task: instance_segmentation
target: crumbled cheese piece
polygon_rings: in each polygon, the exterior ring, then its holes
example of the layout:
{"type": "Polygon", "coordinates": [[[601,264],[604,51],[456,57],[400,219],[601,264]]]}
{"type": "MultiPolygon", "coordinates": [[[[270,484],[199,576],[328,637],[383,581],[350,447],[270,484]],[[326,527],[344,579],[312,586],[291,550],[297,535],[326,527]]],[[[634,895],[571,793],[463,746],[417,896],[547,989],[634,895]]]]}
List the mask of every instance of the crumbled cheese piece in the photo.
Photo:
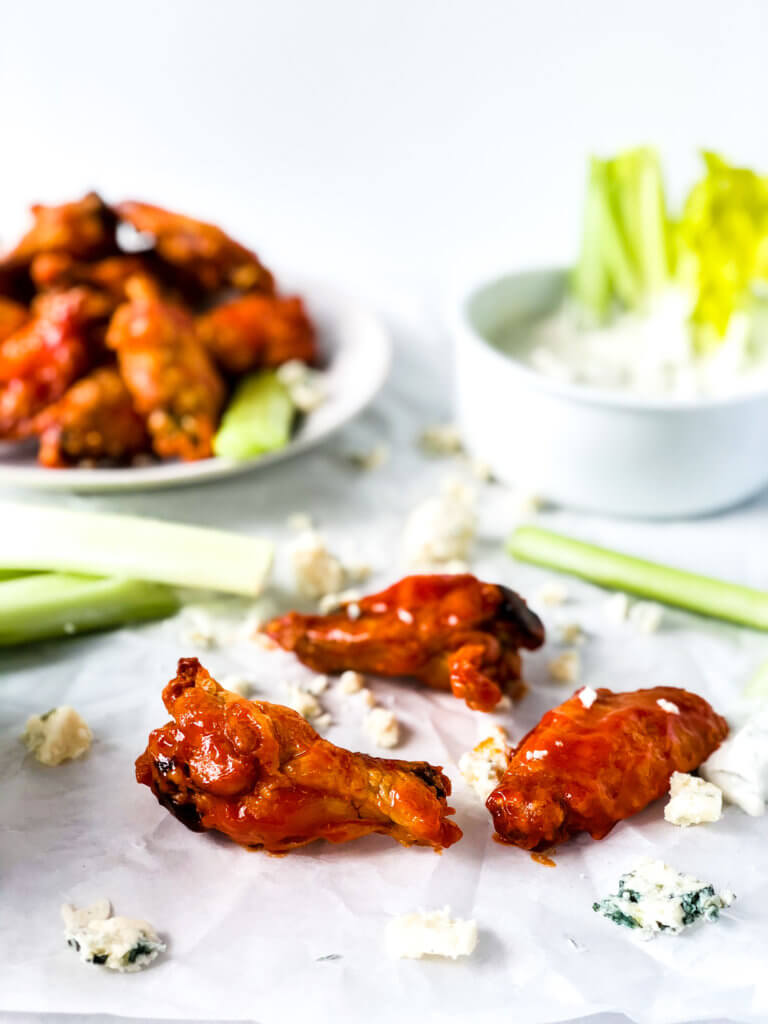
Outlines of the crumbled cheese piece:
{"type": "Polygon", "coordinates": [[[626,620],[629,612],[629,600],[626,594],[620,592],[616,592],[608,597],[603,603],[602,610],[604,617],[613,624],[620,624],[626,620]]]}
{"type": "Polygon", "coordinates": [[[28,749],[41,764],[52,766],[58,765],[66,760],[78,758],[87,752],[91,746],[92,734],[87,724],[75,710],[67,705],[53,709],[40,716],[32,716],[28,719],[22,739],[28,749]]]}
{"type": "Polygon", "coordinates": [[[226,675],[221,681],[221,686],[225,689],[244,697],[248,697],[252,693],[254,688],[252,683],[248,680],[238,675],[226,675]]]}
{"type": "Polygon", "coordinates": [[[280,646],[271,637],[264,633],[260,632],[257,632],[251,636],[251,643],[255,646],[267,651],[275,650],[280,646]]]}
{"type": "Polygon", "coordinates": [[[305,684],[306,691],[315,696],[319,696],[323,694],[328,687],[329,683],[328,677],[325,675],[315,675],[310,681],[305,684]]]}
{"type": "Polygon", "coordinates": [[[513,495],[512,508],[512,517],[516,520],[524,520],[532,518],[540,511],[544,504],[544,499],[538,494],[533,492],[519,491],[515,491],[513,495]]]}
{"type": "Polygon", "coordinates": [[[325,594],[319,601],[318,607],[321,614],[328,614],[338,609],[343,605],[349,603],[355,604],[362,599],[362,595],[359,590],[353,589],[349,589],[338,593],[325,594]]]}
{"type": "Polygon", "coordinates": [[[375,696],[371,690],[366,687],[364,687],[358,691],[357,698],[360,703],[369,708],[374,708],[376,704],[375,696]]]}
{"type": "Polygon", "coordinates": [[[454,560],[466,561],[474,541],[476,525],[475,502],[474,492],[459,481],[449,482],[444,485],[440,494],[430,498],[415,507],[409,515],[404,531],[403,538],[406,559],[412,569],[427,571],[431,568],[442,567],[454,560]]]}
{"type": "Polygon", "coordinates": [[[229,645],[233,639],[231,623],[227,622],[213,615],[204,607],[187,606],[182,613],[179,639],[181,644],[206,649],[229,645]]]}
{"type": "Polygon", "coordinates": [[[286,388],[294,405],[302,412],[307,413],[312,412],[327,400],[327,390],[324,374],[311,368],[299,360],[290,360],[277,368],[276,375],[286,388]]]}
{"type": "Polygon", "coordinates": [[[311,517],[305,513],[294,513],[287,518],[286,522],[289,527],[298,532],[303,532],[313,530],[313,523],[311,517]]]}
{"type": "Polygon", "coordinates": [[[672,714],[679,714],[679,707],[674,703],[663,698],[659,698],[656,702],[659,707],[666,712],[672,714]]]}
{"type": "Polygon", "coordinates": [[[562,582],[558,580],[549,580],[539,587],[536,594],[534,603],[547,606],[556,606],[561,605],[567,601],[569,592],[567,586],[562,582]]]}
{"type": "Polygon", "coordinates": [[[714,887],[691,876],[680,874],[662,861],[645,858],[636,869],[621,876],[617,893],[593,904],[593,909],[615,923],[633,929],[637,928],[641,938],[648,939],[661,932],[678,934],[699,919],[713,921],[718,918],[720,910],[730,905],[736,897],[728,890],[715,894],[714,887]]]}
{"type": "Polygon", "coordinates": [[[637,602],[629,609],[629,620],[631,624],[637,628],[640,632],[649,634],[657,631],[662,621],[663,615],[663,607],[653,602],[637,602]]]}
{"type": "Polygon", "coordinates": [[[364,688],[365,679],[363,675],[350,669],[341,674],[338,685],[340,692],[346,695],[356,693],[360,691],[364,688]]]}
{"type": "Polygon", "coordinates": [[[459,559],[453,559],[444,563],[439,563],[439,569],[440,573],[448,575],[462,575],[470,572],[470,568],[467,562],[459,559]]]}
{"type": "Polygon", "coordinates": [[[421,910],[400,915],[391,919],[386,926],[386,949],[392,957],[419,959],[425,956],[438,956],[454,959],[471,954],[477,946],[478,931],[476,921],[451,918],[450,908],[446,906],[443,910],[427,911],[421,910]]]}
{"type": "Polygon", "coordinates": [[[494,477],[492,467],[486,461],[478,459],[472,459],[470,462],[470,469],[473,477],[481,482],[486,483],[493,481],[494,477]]]}
{"type": "Polygon", "coordinates": [[[284,688],[287,694],[286,705],[308,720],[311,720],[320,716],[323,712],[321,705],[313,694],[291,683],[284,683],[284,688]]]}
{"type": "Polygon", "coordinates": [[[459,770],[465,782],[484,802],[499,782],[507,766],[508,737],[505,729],[497,725],[491,734],[472,749],[461,756],[458,763],[459,770]]]}
{"type": "Polygon", "coordinates": [[[62,906],[61,911],[67,944],[78,951],[83,962],[101,965],[120,972],[137,972],[150,964],[166,947],[149,922],[118,916],[112,917],[109,901],[101,900],[87,908],[79,909],[67,904],[62,906]]]}
{"type": "Polygon", "coordinates": [[[335,594],[343,588],[344,578],[344,570],[340,561],[328,550],[324,538],[314,530],[308,530],[300,534],[290,547],[290,555],[298,591],[304,596],[317,599],[327,594],[335,594]]]}
{"type": "Polygon", "coordinates": [[[559,628],[559,643],[567,645],[581,645],[584,641],[584,633],[580,624],[575,622],[562,624],[559,628]]]}
{"type": "Polygon", "coordinates": [[[400,741],[400,728],[399,723],[393,712],[385,708],[375,707],[365,716],[363,723],[364,730],[377,746],[384,748],[394,748],[400,741]]]}
{"type": "Polygon", "coordinates": [[[546,757],[549,751],[546,750],[535,750],[531,751],[526,751],[526,760],[540,760],[546,757]]]}
{"type": "Polygon", "coordinates": [[[500,712],[510,710],[512,707],[512,700],[508,694],[502,694],[493,710],[497,713],[500,712]]]}
{"type": "Polygon", "coordinates": [[[564,683],[576,683],[579,678],[581,667],[579,651],[570,649],[564,651],[548,663],[548,673],[553,680],[564,683]]]}
{"type": "Polygon", "coordinates": [[[368,451],[362,452],[355,452],[349,453],[347,457],[349,462],[357,468],[363,471],[373,471],[386,463],[390,458],[391,451],[389,445],[381,443],[376,445],[368,451]]]}
{"type": "Polygon", "coordinates": [[[720,788],[726,801],[740,807],[747,815],[758,816],[765,813],[768,796],[768,705],[765,705],[749,718],[741,727],[731,734],[709,758],[699,767],[700,775],[720,788]]]}
{"type": "Polygon", "coordinates": [[[460,433],[456,425],[449,423],[430,425],[424,429],[419,438],[419,445],[425,453],[435,456],[456,455],[464,449],[460,433]]]}
{"type": "Polygon", "coordinates": [[[597,698],[597,693],[593,688],[586,686],[579,691],[578,695],[579,699],[585,708],[589,709],[593,704],[597,698]]]}
{"type": "Polygon", "coordinates": [[[718,821],[722,815],[722,792],[717,786],[698,777],[679,772],[673,772],[670,781],[670,799],[664,810],[665,820],[676,825],[685,826],[718,821]]]}
{"type": "Polygon", "coordinates": [[[344,567],[346,576],[350,581],[358,583],[363,582],[369,578],[372,572],[371,566],[365,562],[345,562],[344,567]]]}

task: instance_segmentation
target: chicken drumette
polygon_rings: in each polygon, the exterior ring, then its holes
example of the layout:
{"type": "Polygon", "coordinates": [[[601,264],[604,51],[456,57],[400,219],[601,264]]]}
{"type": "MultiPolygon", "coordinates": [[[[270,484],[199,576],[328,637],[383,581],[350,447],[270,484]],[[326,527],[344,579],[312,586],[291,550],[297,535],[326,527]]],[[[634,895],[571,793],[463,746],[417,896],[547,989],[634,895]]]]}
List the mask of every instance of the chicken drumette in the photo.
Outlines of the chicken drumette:
{"type": "Polygon", "coordinates": [[[33,225],[16,246],[0,263],[0,268],[28,267],[36,256],[42,253],[60,252],[79,259],[97,259],[116,252],[116,215],[96,193],[89,193],[80,200],[54,206],[38,204],[31,207],[34,220],[33,225]]]}
{"type": "Polygon", "coordinates": [[[309,363],[316,361],[317,351],[314,328],[305,311],[301,298],[252,293],[227,302],[198,318],[198,335],[219,365],[229,373],[239,374],[258,368],[275,367],[294,359],[309,363]]]}
{"type": "Polygon", "coordinates": [[[228,288],[244,291],[258,290],[271,293],[274,289],[273,276],[260,262],[255,254],[230,238],[218,227],[153,205],[132,201],[126,201],[119,204],[116,209],[120,218],[129,223],[137,230],[152,237],[157,253],[168,263],[190,275],[206,293],[228,288]]]}
{"type": "Polygon", "coordinates": [[[294,612],[269,622],[264,630],[270,637],[316,671],[337,673],[350,669],[385,676],[412,677],[436,689],[451,691],[474,709],[492,711],[505,692],[514,697],[523,693],[519,648],[535,649],[544,642],[544,626],[519,595],[503,586],[481,582],[471,575],[460,575],[427,575],[407,577],[383,592],[371,595],[328,615],[304,615],[294,612]]]}
{"type": "Polygon", "coordinates": [[[117,351],[119,370],[136,408],[146,419],[154,450],[160,457],[178,457],[185,460],[204,458],[212,455],[212,443],[225,397],[224,384],[209,355],[197,337],[192,316],[181,307],[161,298],[156,285],[147,277],[134,277],[125,285],[130,300],[118,308],[111,321],[107,335],[107,345],[117,351]]]}
{"type": "Polygon", "coordinates": [[[609,690],[581,691],[547,713],[511,754],[505,774],[486,802],[500,839],[528,850],[543,849],[585,831],[595,839],[602,839],[617,822],[638,812],[667,791],[672,772],[689,772],[698,767],[728,734],[727,722],[702,698],[680,688],[661,687],[616,694],[609,690]]]}
{"type": "Polygon", "coordinates": [[[427,763],[382,759],[344,750],[321,738],[299,714],[280,705],[247,700],[222,688],[193,657],[178,662],[178,675],[164,688],[163,701],[174,720],[151,733],[147,750],[136,760],[136,779],[151,788],[161,803],[192,830],[216,829],[243,845],[281,853],[318,839],[339,843],[373,833],[387,834],[404,845],[428,845],[440,850],[460,839],[461,829],[446,817],[453,812],[446,802],[451,785],[440,769],[427,763]]]}

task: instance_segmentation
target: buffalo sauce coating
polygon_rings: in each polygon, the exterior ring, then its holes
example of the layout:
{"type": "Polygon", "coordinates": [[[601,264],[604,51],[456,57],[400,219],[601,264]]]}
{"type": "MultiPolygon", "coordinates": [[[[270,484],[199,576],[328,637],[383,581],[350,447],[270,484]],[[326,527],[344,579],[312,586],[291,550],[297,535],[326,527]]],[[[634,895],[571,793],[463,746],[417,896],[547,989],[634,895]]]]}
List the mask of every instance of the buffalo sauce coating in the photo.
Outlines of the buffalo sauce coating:
{"type": "Polygon", "coordinates": [[[544,715],[513,752],[503,778],[486,802],[500,840],[531,850],[546,848],[584,831],[599,840],[619,821],[643,809],[667,790],[671,773],[695,770],[716,748],[728,733],[727,722],[702,698],[679,688],[661,687],[622,694],[599,688],[595,702],[586,708],[577,694],[544,715]]]}
{"type": "Polygon", "coordinates": [[[517,695],[522,689],[520,647],[534,649],[544,643],[543,625],[518,594],[502,586],[483,582],[470,574],[456,575],[419,575],[407,577],[385,590],[355,602],[355,616],[350,615],[346,606],[328,615],[304,615],[294,612],[266,624],[266,634],[315,671],[336,673],[351,669],[384,676],[411,677],[435,689],[450,690],[475,710],[493,710],[505,691],[517,695]]]}
{"type": "Polygon", "coordinates": [[[223,689],[192,657],[179,661],[178,676],[164,689],[163,700],[174,720],[151,733],[147,749],[136,761],[137,780],[151,788],[161,803],[193,830],[216,829],[241,844],[280,853],[320,838],[339,843],[372,833],[388,834],[404,845],[415,844],[448,847],[462,836],[459,828],[446,817],[453,812],[446,802],[451,784],[438,768],[424,763],[382,759],[347,751],[323,740],[299,714],[279,705],[247,700],[223,689]]]}

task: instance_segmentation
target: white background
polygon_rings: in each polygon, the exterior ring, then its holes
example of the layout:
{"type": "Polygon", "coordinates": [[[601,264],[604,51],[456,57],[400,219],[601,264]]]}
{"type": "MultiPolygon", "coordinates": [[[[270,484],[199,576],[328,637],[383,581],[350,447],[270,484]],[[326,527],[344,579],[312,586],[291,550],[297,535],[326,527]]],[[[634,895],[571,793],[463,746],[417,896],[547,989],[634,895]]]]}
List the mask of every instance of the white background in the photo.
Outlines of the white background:
{"type": "Polygon", "coordinates": [[[29,201],[69,197],[93,185],[113,198],[131,194],[220,220],[258,247],[270,262],[338,275],[365,288],[372,282],[441,286],[452,274],[490,259],[505,264],[569,258],[576,244],[585,155],[643,142],[657,143],[663,153],[673,192],[678,193],[695,169],[697,147],[716,147],[734,159],[768,168],[768,136],[765,125],[768,6],[756,0],[649,0],[645,2],[518,0],[282,0],[204,3],[199,0],[26,3],[5,4],[0,25],[0,237],[29,201]]]}

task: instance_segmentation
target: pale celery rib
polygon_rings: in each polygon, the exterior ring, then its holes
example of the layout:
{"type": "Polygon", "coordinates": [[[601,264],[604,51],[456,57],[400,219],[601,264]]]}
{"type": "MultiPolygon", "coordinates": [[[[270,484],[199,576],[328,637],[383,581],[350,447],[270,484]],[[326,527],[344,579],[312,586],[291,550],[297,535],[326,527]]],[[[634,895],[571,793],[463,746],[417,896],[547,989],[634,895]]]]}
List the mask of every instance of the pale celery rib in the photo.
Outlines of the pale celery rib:
{"type": "Polygon", "coordinates": [[[141,621],[160,618],[173,614],[179,608],[179,600],[173,588],[157,583],[111,578],[104,579],[55,573],[41,573],[0,583],[0,646],[10,646],[113,628],[141,621]]]}
{"type": "Polygon", "coordinates": [[[673,568],[577,540],[539,527],[523,526],[514,531],[507,544],[508,550],[514,557],[578,576],[603,586],[632,593],[707,616],[717,618],[762,630],[768,630],[768,593],[747,587],[673,568]]]}
{"type": "Polygon", "coordinates": [[[206,589],[252,597],[260,593],[268,577],[272,559],[272,545],[267,541],[241,534],[139,517],[93,513],[65,508],[0,502],[0,569],[37,569],[144,580],[172,585],[206,589]]]}
{"type": "Polygon", "coordinates": [[[295,415],[295,407],[287,389],[273,371],[263,371],[249,375],[240,381],[222,419],[221,425],[214,439],[213,446],[215,455],[241,460],[284,448],[290,439],[292,425],[295,415]]]}

